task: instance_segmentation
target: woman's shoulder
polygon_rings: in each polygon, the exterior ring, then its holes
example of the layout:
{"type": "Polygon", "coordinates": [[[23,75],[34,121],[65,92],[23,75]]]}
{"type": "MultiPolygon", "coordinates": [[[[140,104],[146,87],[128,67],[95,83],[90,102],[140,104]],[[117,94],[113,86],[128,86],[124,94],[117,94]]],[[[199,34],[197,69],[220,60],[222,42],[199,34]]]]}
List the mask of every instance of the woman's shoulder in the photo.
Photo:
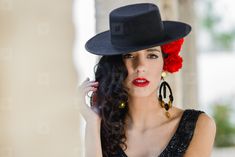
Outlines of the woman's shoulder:
{"type": "Polygon", "coordinates": [[[202,111],[198,110],[193,110],[191,109],[192,112],[196,112],[200,113],[197,120],[193,136],[187,151],[186,152],[185,156],[187,157],[188,156],[192,157],[202,155],[206,157],[209,156],[212,150],[213,145],[216,131],[216,126],[215,122],[212,117],[211,117],[206,113],[202,111]]]}
{"type": "Polygon", "coordinates": [[[192,157],[201,156],[201,152],[205,152],[205,154],[209,154],[206,152],[210,152],[210,148],[213,143],[214,137],[214,131],[215,131],[213,119],[210,117],[204,112],[200,110],[192,109],[182,109],[175,107],[174,107],[172,111],[172,120],[177,118],[178,123],[178,127],[173,137],[169,143],[168,147],[168,151],[173,153],[180,154],[187,152],[186,155],[192,157]],[[204,140],[206,140],[209,142],[204,142],[204,140]],[[210,137],[207,136],[211,133],[210,137]],[[206,148],[206,150],[202,149],[206,148]],[[207,125],[209,126],[204,126],[207,125]]]}
{"type": "Polygon", "coordinates": [[[195,131],[197,131],[204,130],[205,128],[205,127],[210,130],[212,131],[212,130],[216,129],[216,125],[214,119],[205,112],[201,110],[193,109],[184,109],[186,110],[182,110],[183,114],[188,114],[190,117],[195,116],[196,118],[196,126],[195,131]]]}
{"type": "Polygon", "coordinates": [[[208,123],[212,125],[215,124],[214,120],[206,113],[204,111],[196,109],[183,109],[178,107],[174,107],[173,110],[173,115],[175,116],[172,116],[176,118],[178,117],[182,117],[186,115],[193,117],[192,116],[192,115],[197,117],[197,125],[202,125],[199,123],[208,123]]]}
{"type": "Polygon", "coordinates": [[[204,112],[205,113],[200,114],[200,116],[198,118],[195,130],[196,136],[195,134],[195,139],[197,138],[204,139],[206,142],[206,140],[210,141],[214,139],[216,131],[216,124],[213,118],[208,115],[208,114],[204,112]]]}
{"type": "Polygon", "coordinates": [[[198,118],[197,127],[195,128],[199,129],[199,130],[204,128],[204,130],[206,126],[206,128],[211,130],[216,129],[216,125],[214,119],[207,114],[208,113],[203,112],[203,114],[202,112],[198,118]]]}
{"type": "Polygon", "coordinates": [[[179,112],[178,113],[178,114],[176,113],[176,116],[180,117],[180,114],[182,118],[187,118],[187,117],[191,119],[194,119],[195,123],[195,132],[199,131],[200,132],[202,131],[200,130],[205,130],[205,128],[209,131],[215,131],[216,127],[216,125],[214,119],[211,117],[205,112],[201,110],[195,109],[187,109],[175,108],[176,112],[179,112]]]}

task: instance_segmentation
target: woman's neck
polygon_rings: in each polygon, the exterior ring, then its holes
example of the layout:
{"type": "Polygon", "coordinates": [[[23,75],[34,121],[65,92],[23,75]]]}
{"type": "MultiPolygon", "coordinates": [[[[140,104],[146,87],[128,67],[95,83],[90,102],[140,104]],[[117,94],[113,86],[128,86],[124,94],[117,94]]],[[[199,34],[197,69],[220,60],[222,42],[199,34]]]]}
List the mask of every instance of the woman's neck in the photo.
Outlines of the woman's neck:
{"type": "Polygon", "coordinates": [[[127,117],[127,123],[128,129],[132,129],[134,128],[136,130],[143,131],[147,129],[152,128],[157,125],[160,125],[165,117],[164,112],[160,105],[158,101],[158,99],[155,94],[155,96],[145,97],[129,97],[128,102],[129,109],[127,117]]]}

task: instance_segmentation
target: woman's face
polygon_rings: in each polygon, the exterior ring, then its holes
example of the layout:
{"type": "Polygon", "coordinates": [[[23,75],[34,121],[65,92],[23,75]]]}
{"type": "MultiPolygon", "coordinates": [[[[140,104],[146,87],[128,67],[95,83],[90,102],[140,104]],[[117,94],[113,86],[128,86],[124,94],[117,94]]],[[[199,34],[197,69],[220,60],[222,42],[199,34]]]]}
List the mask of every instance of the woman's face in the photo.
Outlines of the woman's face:
{"type": "Polygon", "coordinates": [[[128,73],[127,77],[124,81],[124,85],[128,90],[128,94],[133,97],[144,97],[149,96],[152,94],[156,94],[156,89],[157,91],[161,78],[161,74],[163,67],[163,57],[162,55],[160,46],[150,48],[139,51],[134,52],[125,54],[123,56],[123,61],[127,69],[128,73]]]}

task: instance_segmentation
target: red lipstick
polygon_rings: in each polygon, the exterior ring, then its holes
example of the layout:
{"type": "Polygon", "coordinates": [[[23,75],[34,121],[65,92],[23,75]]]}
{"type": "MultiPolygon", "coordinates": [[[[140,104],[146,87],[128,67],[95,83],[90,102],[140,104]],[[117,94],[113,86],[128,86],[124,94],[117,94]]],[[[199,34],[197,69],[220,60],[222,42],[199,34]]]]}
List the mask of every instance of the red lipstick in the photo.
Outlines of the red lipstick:
{"type": "Polygon", "coordinates": [[[132,83],[136,86],[140,87],[144,87],[148,85],[149,83],[149,81],[147,79],[143,78],[137,78],[133,80],[132,83]]]}

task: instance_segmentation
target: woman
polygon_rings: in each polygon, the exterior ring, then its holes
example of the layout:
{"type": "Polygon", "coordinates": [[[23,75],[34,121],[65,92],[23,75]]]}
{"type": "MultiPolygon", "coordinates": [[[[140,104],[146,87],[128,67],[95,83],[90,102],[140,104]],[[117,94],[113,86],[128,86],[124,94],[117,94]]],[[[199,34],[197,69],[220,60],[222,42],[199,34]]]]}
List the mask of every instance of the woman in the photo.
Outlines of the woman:
{"type": "Polygon", "coordinates": [[[86,49],[91,53],[102,56],[96,68],[95,75],[95,81],[85,80],[80,87],[82,99],[81,106],[81,113],[86,121],[86,147],[85,151],[86,157],[174,157],[209,157],[211,152],[214,140],[216,127],[214,121],[206,114],[201,111],[191,109],[183,110],[177,107],[173,107],[173,95],[170,86],[164,79],[167,73],[173,73],[178,71],[182,66],[182,59],[179,54],[185,36],[189,34],[191,28],[188,24],[172,21],[162,21],[158,7],[156,5],[148,3],[140,3],[117,8],[110,13],[110,30],[98,34],[89,40],[86,44],[86,49]],[[85,95],[92,90],[91,108],[85,104],[85,95]]]}

